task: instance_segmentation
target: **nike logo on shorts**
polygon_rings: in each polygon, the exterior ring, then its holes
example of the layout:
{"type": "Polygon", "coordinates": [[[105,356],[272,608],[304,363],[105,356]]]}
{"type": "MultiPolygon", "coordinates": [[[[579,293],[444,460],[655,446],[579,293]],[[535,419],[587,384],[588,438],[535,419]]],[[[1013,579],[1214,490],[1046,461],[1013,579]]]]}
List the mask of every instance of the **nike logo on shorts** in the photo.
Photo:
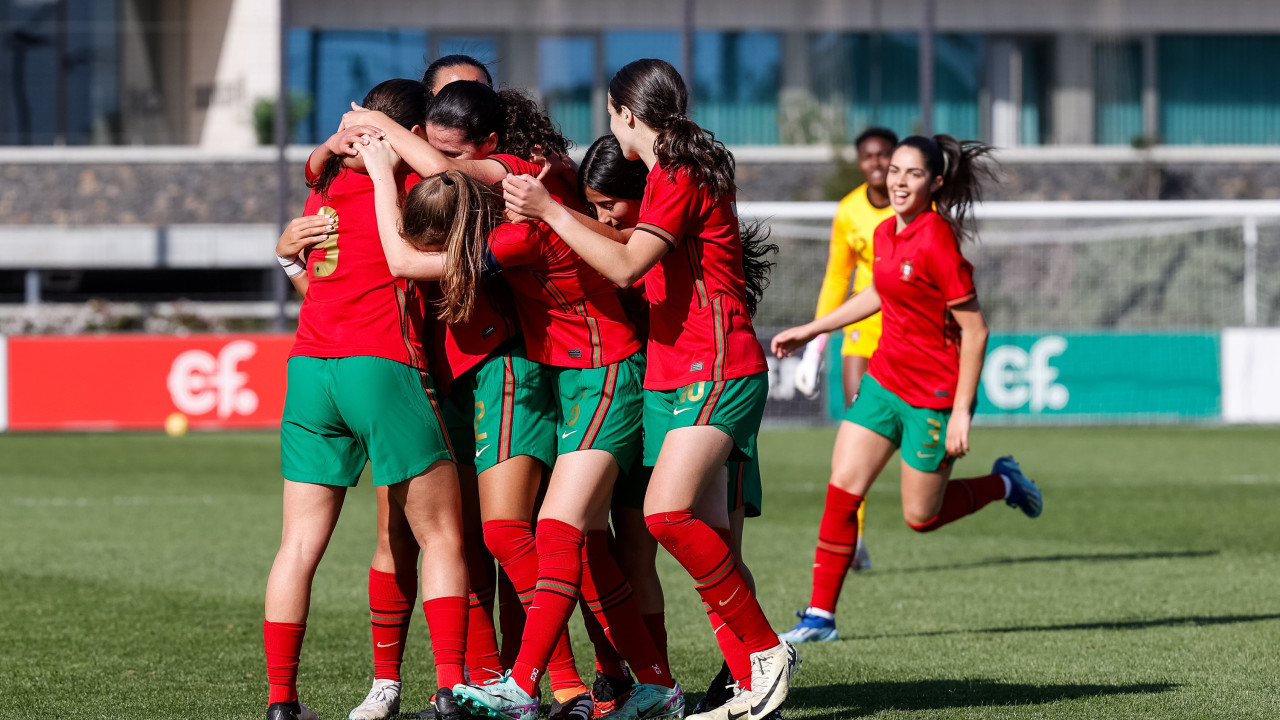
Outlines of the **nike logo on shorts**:
{"type": "Polygon", "coordinates": [[[934,453],[927,454],[917,451],[917,457],[923,459],[931,459],[937,455],[934,453]]]}
{"type": "Polygon", "coordinates": [[[475,455],[476,458],[479,458],[482,453],[490,447],[490,444],[476,450],[475,455]]]}
{"type": "Polygon", "coordinates": [[[566,439],[570,436],[576,433],[578,431],[568,431],[570,432],[563,433],[561,437],[563,438],[561,439],[566,439]]]}
{"type": "Polygon", "coordinates": [[[693,408],[684,408],[678,409],[673,410],[673,415],[679,416],[679,414],[695,409],[693,408]]]}

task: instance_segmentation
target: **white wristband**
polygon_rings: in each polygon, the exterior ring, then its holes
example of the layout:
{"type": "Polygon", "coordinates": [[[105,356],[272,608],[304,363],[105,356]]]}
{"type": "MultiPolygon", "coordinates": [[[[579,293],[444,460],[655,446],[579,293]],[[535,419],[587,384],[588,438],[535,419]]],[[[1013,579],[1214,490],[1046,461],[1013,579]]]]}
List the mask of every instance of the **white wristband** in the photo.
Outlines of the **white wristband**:
{"type": "Polygon", "coordinates": [[[277,260],[286,273],[289,278],[296,277],[306,272],[306,265],[300,261],[299,256],[284,257],[277,254],[277,260]]]}

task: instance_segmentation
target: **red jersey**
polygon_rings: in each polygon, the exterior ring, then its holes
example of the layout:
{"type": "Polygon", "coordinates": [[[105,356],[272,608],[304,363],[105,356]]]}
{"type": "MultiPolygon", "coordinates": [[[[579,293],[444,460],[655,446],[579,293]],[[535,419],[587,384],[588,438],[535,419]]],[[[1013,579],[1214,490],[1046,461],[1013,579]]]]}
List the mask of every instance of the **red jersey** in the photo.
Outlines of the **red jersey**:
{"type": "Polygon", "coordinates": [[[976,297],[972,266],[961,254],[959,244],[948,222],[934,211],[925,211],[899,233],[895,232],[897,217],[888,218],[874,232],[873,282],[881,299],[882,335],[868,371],[885,387],[914,407],[943,409],[952,407],[958,379],[960,330],[950,311],[950,307],[976,297]]]}
{"type": "MultiPolygon", "coordinates": [[[[542,180],[549,193],[557,202],[579,213],[588,214],[588,209],[578,194],[577,189],[570,184],[564,177],[558,174],[550,174],[542,180]]],[[[505,167],[509,173],[530,175],[536,177],[542,172],[543,166],[537,164],[512,155],[496,154],[487,158],[497,161],[505,167]]]]}
{"type": "Polygon", "coordinates": [[[626,316],[615,286],[591,267],[543,222],[501,223],[489,237],[489,246],[503,276],[519,299],[515,306],[521,322],[528,356],[531,360],[558,367],[588,368],[601,367],[626,358],[642,349],[634,327],[626,316]]]}
{"type": "MultiPolygon", "coordinates": [[[[313,190],[306,203],[305,214],[314,215],[325,205],[336,212],[337,236],[318,244],[307,254],[308,290],[301,308],[296,340],[290,356],[325,358],[360,356],[382,357],[421,369],[427,368],[421,334],[425,308],[423,296],[413,281],[393,277],[384,257],[376,220],[373,183],[366,174],[345,168],[331,184],[328,201],[313,190]]],[[[396,176],[404,193],[421,179],[414,174],[396,176]]]]}
{"type": "Polygon", "coordinates": [[[453,380],[471,370],[491,355],[508,340],[519,334],[510,290],[500,278],[485,278],[477,287],[476,301],[470,318],[466,321],[450,325],[435,317],[437,304],[441,298],[437,283],[433,283],[428,295],[428,324],[432,326],[429,336],[432,340],[433,371],[440,382],[442,391],[447,393],[453,380]]]}
{"type": "Polygon", "coordinates": [[[644,287],[650,303],[650,329],[645,389],[670,391],[696,381],[718,381],[748,376],[768,370],[762,348],[756,336],[746,304],[741,245],[735,199],[732,193],[715,199],[706,188],[699,188],[684,171],[669,179],[668,173],[657,164],[649,172],[636,230],[652,233],[668,245],[669,250],[646,276],[644,287]]]}

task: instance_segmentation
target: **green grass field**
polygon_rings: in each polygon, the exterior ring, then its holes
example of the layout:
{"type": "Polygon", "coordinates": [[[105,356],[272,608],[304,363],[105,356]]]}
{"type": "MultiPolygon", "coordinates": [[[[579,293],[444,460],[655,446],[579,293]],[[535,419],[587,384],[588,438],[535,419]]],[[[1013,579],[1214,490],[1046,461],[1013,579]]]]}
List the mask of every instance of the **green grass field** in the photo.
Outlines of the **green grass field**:
{"type": "MultiPolygon", "coordinates": [[[[875,570],[849,579],[839,614],[840,642],[800,647],[805,661],[785,710],[787,718],[1275,718],[1280,716],[1280,478],[1272,452],[1280,438],[1277,429],[1133,428],[1069,429],[979,429],[961,474],[979,474],[997,455],[1012,451],[1046,492],[1045,516],[1033,521],[1000,504],[931,535],[914,535],[901,521],[895,469],[886,473],[869,497],[867,536],[875,570]]],[[[278,444],[275,434],[194,434],[176,440],[154,434],[0,435],[0,718],[261,718],[266,691],[260,632],[264,581],[279,538],[278,444]]],[[[300,676],[301,697],[327,720],[342,718],[364,696],[371,676],[365,579],[373,541],[373,495],[367,484],[353,492],[317,580],[300,676]]],[[[766,486],[765,517],[748,522],[746,550],[766,611],[780,629],[805,602],[833,431],[767,431],[761,438],[766,486]]],[[[717,652],[688,577],[663,557],[674,671],[695,700],[719,666],[717,652]]],[[[405,708],[425,707],[433,682],[425,624],[417,618],[407,651],[405,708]]],[[[579,618],[571,622],[580,661],[590,660],[579,618]]]]}

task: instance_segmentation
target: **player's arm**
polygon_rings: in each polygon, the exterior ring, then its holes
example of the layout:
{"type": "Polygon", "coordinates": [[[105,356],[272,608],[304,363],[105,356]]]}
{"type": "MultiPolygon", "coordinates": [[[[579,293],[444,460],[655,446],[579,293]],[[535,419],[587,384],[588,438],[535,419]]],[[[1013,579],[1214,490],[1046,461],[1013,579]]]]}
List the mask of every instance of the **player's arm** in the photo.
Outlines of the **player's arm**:
{"type": "MultiPolygon", "coordinates": [[[[365,110],[353,104],[353,110],[344,115],[342,127],[369,126],[377,128],[403,161],[416,172],[425,177],[456,169],[487,184],[496,184],[508,174],[506,168],[497,160],[467,160],[450,158],[433,147],[424,139],[380,112],[365,110]]],[[[356,147],[370,141],[363,138],[356,147]]]]}
{"type": "Polygon", "coordinates": [[[305,297],[309,286],[309,279],[303,254],[307,250],[317,244],[324,241],[335,228],[333,219],[329,216],[320,214],[294,218],[286,227],[279,239],[276,248],[276,254],[279,262],[296,290],[305,297]]]}
{"type": "Polygon", "coordinates": [[[395,277],[416,280],[438,280],[444,276],[445,252],[423,252],[409,245],[400,234],[402,215],[400,204],[399,189],[394,170],[399,161],[394,149],[385,141],[375,140],[368,144],[362,144],[359,151],[374,187],[377,223],[381,244],[390,272],[395,277]]]}
{"type": "Polygon", "coordinates": [[[524,216],[541,219],[572,249],[590,265],[613,283],[624,289],[646,274],[668,250],[668,246],[657,236],[647,232],[631,232],[629,240],[619,232],[595,220],[575,212],[554,201],[537,179],[526,175],[510,175],[503,182],[504,197],[510,209],[524,216]]]}
{"type": "Polygon", "coordinates": [[[989,331],[978,300],[972,296],[950,307],[951,313],[961,329],[959,369],[957,386],[952,411],[947,430],[946,449],[949,454],[959,456],[966,454],[969,449],[968,437],[971,419],[971,409],[974,403],[986,353],[989,331]]]}
{"type": "Polygon", "coordinates": [[[306,179],[310,182],[320,175],[327,161],[331,158],[337,156],[345,158],[351,158],[357,156],[358,152],[356,148],[363,137],[382,137],[382,131],[375,127],[366,125],[355,125],[350,127],[341,128],[318,147],[309,155],[305,171],[306,179]]]}
{"type": "Polygon", "coordinates": [[[773,338],[771,348],[777,357],[788,357],[797,349],[818,335],[836,330],[869,317],[880,310],[881,302],[874,283],[863,290],[855,294],[837,308],[807,324],[791,328],[780,333],[773,338]]]}

